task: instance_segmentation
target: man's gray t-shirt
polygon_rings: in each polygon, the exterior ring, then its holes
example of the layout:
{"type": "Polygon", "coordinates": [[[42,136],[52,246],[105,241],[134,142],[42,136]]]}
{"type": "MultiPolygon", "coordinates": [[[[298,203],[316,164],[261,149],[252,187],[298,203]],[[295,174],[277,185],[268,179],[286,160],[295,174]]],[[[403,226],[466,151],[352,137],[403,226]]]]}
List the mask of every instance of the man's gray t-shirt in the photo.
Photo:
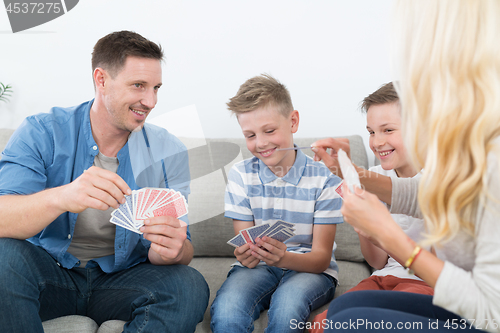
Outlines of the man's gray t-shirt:
{"type": "MultiPolygon", "coordinates": [[[[111,213],[114,209],[111,207],[104,211],[90,208],[89,208],[78,214],[72,241],[67,251],[80,260],[80,267],[84,267],[89,260],[114,254],[114,247],[116,226],[112,223],[110,223],[111,213]]],[[[118,166],[118,159],[115,157],[107,157],[100,152],[95,157],[93,165],[112,172],[116,173],[118,166]]]]}

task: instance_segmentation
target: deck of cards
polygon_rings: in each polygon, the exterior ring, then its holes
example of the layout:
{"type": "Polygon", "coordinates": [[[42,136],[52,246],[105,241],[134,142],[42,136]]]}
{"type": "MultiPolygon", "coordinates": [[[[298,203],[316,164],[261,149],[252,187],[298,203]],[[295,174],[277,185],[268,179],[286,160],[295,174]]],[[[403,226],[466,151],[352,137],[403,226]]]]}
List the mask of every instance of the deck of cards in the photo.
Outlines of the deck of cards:
{"type": "Polygon", "coordinates": [[[144,220],[154,217],[161,216],[172,216],[176,218],[180,218],[188,213],[187,203],[183,195],[179,192],[175,190],[166,188],[143,188],[143,189],[132,191],[131,195],[125,196],[126,202],[112,212],[110,222],[137,233],[142,234],[139,230],[144,224],[144,220]]]}
{"type": "Polygon", "coordinates": [[[227,243],[232,246],[237,247],[241,246],[247,243],[255,244],[255,239],[259,237],[267,236],[281,242],[284,242],[294,236],[295,234],[294,224],[283,221],[278,221],[271,224],[267,223],[241,230],[238,235],[229,240],[227,243]]]}

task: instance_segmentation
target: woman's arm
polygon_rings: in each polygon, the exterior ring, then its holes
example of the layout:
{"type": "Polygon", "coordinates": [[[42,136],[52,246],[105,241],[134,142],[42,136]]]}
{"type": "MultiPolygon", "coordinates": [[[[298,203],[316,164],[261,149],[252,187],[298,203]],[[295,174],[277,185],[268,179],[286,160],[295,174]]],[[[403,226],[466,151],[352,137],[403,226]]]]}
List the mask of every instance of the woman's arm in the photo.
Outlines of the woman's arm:
{"type": "MultiPolygon", "coordinates": [[[[337,151],[340,149],[344,150],[350,158],[350,148],[348,139],[340,138],[336,139],[332,138],[327,138],[316,141],[312,145],[312,149],[315,153],[314,158],[315,161],[323,161],[325,165],[329,168],[331,172],[341,178],[343,179],[337,157],[337,151]],[[329,147],[330,153],[326,152],[329,147]]],[[[358,166],[354,165],[360,178],[360,181],[363,187],[370,192],[376,194],[380,199],[390,205],[392,201],[392,185],[391,178],[378,173],[369,171],[358,166]]]]}

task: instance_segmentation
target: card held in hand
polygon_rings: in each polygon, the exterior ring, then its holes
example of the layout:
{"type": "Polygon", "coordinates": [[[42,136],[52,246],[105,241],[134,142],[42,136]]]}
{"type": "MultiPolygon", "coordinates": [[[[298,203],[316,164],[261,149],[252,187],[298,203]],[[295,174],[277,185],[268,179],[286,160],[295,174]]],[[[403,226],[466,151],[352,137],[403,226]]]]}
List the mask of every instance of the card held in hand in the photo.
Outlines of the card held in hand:
{"type": "Polygon", "coordinates": [[[257,226],[253,226],[242,230],[234,237],[227,242],[230,246],[238,247],[243,245],[249,243],[255,244],[255,238],[261,238],[265,236],[275,239],[281,242],[284,242],[295,236],[294,224],[289,222],[281,221],[277,221],[273,223],[265,223],[257,226]]]}
{"type": "Polygon", "coordinates": [[[348,186],[350,192],[354,193],[354,185],[361,189],[361,186],[358,173],[357,172],[351,161],[347,155],[346,152],[341,149],[339,149],[337,153],[338,155],[338,159],[340,167],[344,180],[348,186]]]}
{"type": "Polygon", "coordinates": [[[131,195],[125,197],[127,201],[112,212],[110,222],[124,228],[140,234],[143,233],[139,230],[144,224],[144,220],[159,216],[171,216],[178,218],[185,216],[188,212],[188,205],[183,195],[179,192],[175,190],[166,188],[143,188],[143,189],[132,191],[131,195]]]}

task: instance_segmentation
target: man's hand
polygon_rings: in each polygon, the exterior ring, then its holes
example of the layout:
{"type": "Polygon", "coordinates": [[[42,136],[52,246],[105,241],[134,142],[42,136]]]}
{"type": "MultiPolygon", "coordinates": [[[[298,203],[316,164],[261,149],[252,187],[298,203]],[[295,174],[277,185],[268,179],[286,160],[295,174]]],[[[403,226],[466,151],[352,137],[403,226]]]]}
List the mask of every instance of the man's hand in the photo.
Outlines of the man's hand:
{"type": "Polygon", "coordinates": [[[251,255],[256,258],[265,262],[269,266],[273,266],[277,267],[286,268],[279,265],[287,252],[287,247],[284,243],[271,238],[266,236],[262,238],[256,238],[256,244],[250,244],[251,255]]]}
{"type": "Polygon", "coordinates": [[[343,178],[338,161],[337,154],[338,150],[341,149],[345,151],[350,159],[350,147],[349,140],[345,138],[327,138],[316,141],[312,145],[312,149],[315,153],[313,158],[315,161],[319,161],[323,160],[324,164],[329,168],[331,172],[341,178],[343,178]],[[330,148],[330,152],[326,152],[328,148],[330,148]]]}
{"type": "Polygon", "coordinates": [[[251,251],[250,246],[248,243],[239,247],[234,250],[234,254],[239,262],[244,266],[249,268],[253,268],[257,266],[260,261],[260,260],[252,256],[252,249],[251,251]]]}
{"type": "Polygon", "coordinates": [[[76,179],[68,185],[61,186],[59,194],[59,202],[62,211],[67,211],[75,213],[79,213],[88,208],[92,208],[102,210],[108,209],[109,207],[118,208],[119,204],[124,203],[125,199],[124,195],[131,195],[131,190],[124,180],[115,173],[98,167],[92,166],[76,179]]]}
{"type": "Polygon", "coordinates": [[[151,242],[151,247],[149,253],[149,258],[152,263],[157,265],[176,264],[174,263],[187,264],[190,262],[193,252],[186,248],[191,244],[187,239],[187,223],[170,216],[159,216],[145,220],[145,225],[139,229],[143,232],[143,237],[151,242]]]}

